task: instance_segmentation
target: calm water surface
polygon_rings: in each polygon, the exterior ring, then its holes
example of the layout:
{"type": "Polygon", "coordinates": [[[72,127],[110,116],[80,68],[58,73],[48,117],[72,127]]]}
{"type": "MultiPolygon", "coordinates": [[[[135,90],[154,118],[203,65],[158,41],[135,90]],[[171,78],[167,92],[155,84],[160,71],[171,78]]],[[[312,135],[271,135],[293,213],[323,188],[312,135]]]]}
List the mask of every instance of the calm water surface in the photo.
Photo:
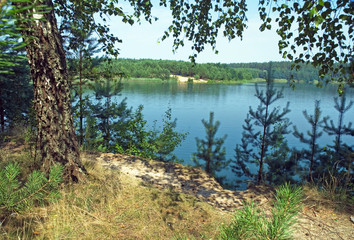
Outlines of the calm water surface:
{"type": "MultiPolygon", "coordinates": [[[[195,137],[205,138],[205,130],[200,120],[204,119],[208,120],[210,111],[213,111],[215,120],[219,120],[221,125],[218,132],[218,136],[223,136],[227,134],[225,145],[227,153],[227,158],[233,158],[236,144],[240,143],[242,135],[242,127],[250,106],[255,110],[260,102],[255,96],[255,84],[230,85],[216,84],[197,84],[170,82],[145,82],[129,81],[124,84],[122,96],[117,98],[120,102],[123,97],[127,97],[128,106],[132,106],[135,110],[139,104],[144,104],[144,109],[143,114],[151,127],[155,119],[160,122],[166,110],[171,106],[173,118],[177,118],[177,127],[178,131],[189,132],[186,139],[179,148],[175,150],[175,154],[187,164],[192,164],[190,160],[192,153],[197,151],[195,137]]],[[[305,131],[310,129],[310,125],[305,119],[302,112],[306,109],[309,114],[313,114],[315,100],[321,100],[320,106],[322,111],[322,116],[329,115],[336,125],[338,118],[338,113],[334,108],[334,103],[333,98],[337,96],[337,86],[327,86],[322,88],[318,88],[312,85],[302,84],[297,84],[294,91],[285,84],[275,84],[276,88],[284,88],[284,97],[274,103],[271,107],[278,107],[283,108],[289,100],[291,112],[287,115],[293,124],[297,126],[300,131],[305,131]]],[[[302,146],[296,138],[289,134],[287,138],[290,147],[300,147],[302,146]]],[[[354,105],[347,113],[344,118],[344,123],[353,122],[354,118],[354,105]]],[[[325,135],[320,139],[320,143],[324,146],[332,143],[333,138],[325,135]]],[[[347,101],[351,100],[354,101],[354,89],[347,90],[347,101]]],[[[354,144],[353,137],[348,137],[343,139],[352,145],[354,144]]],[[[226,174],[229,179],[233,178],[231,171],[226,171],[222,174],[226,174]]],[[[261,89],[266,86],[263,84],[257,84],[261,89]]]]}

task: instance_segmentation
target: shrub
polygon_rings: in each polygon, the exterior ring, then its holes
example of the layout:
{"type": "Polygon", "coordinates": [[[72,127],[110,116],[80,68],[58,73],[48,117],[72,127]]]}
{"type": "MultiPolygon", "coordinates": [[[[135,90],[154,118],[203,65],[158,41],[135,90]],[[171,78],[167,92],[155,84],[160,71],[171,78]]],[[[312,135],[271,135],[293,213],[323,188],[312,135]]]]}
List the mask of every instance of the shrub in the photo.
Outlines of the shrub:
{"type": "Polygon", "coordinates": [[[156,127],[156,121],[152,130],[147,130],[147,121],[144,120],[142,112],[144,106],[140,105],[128,123],[127,129],[117,142],[115,149],[116,152],[124,154],[129,154],[142,157],[174,162],[181,162],[173,153],[174,149],[179,146],[186,137],[188,133],[181,133],[176,131],[177,119],[172,120],[172,111],[169,107],[162,120],[162,125],[160,128],[156,127]]]}

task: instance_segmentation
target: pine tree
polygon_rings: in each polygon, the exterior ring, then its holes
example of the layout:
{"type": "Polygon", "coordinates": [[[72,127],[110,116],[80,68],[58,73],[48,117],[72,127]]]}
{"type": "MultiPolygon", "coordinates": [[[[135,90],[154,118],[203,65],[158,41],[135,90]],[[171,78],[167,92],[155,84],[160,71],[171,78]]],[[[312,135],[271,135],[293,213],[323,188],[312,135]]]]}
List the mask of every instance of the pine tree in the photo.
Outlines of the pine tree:
{"type": "Polygon", "coordinates": [[[153,139],[155,151],[159,160],[168,161],[180,162],[184,160],[177,159],[177,157],[172,153],[175,149],[178,146],[184,141],[188,133],[182,133],[176,131],[177,123],[177,118],[172,120],[172,109],[168,108],[166,111],[162,120],[163,125],[161,131],[155,131],[153,135],[155,136],[153,139]]]}
{"type": "Polygon", "coordinates": [[[297,138],[303,143],[307,144],[310,148],[301,150],[300,154],[302,159],[309,162],[307,171],[307,181],[312,182],[319,179],[320,175],[324,172],[326,168],[325,157],[321,148],[317,142],[320,137],[321,137],[323,132],[321,130],[324,124],[325,118],[321,119],[320,101],[315,101],[315,107],[313,115],[309,115],[306,110],[303,111],[303,115],[311,126],[311,130],[307,131],[307,137],[294,126],[294,130],[293,135],[297,138]]]}
{"type": "Polygon", "coordinates": [[[331,156],[332,160],[331,162],[332,174],[337,175],[346,175],[345,185],[347,185],[351,179],[353,173],[352,169],[353,159],[354,146],[343,142],[342,137],[352,135],[354,129],[352,126],[352,122],[349,122],[347,126],[344,123],[344,115],[353,105],[353,100],[346,104],[346,97],[344,93],[339,100],[336,96],[334,99],[335,104],[335,108],[339,113],[338,122],[336,126],[331,119],[328,123],[328,118],[325,119],[324,126],[324,130],[327,134],[335,136],[334,144],[328,147],[331,149],[331,156]]]}
{"type": "Polygon", "coordinates": [[[96,118],[97,130],[102,134],[103,140],[103,146],[106,151],[114,149],[114,138],[119,137],[120,135],[120,131],[126,131],[127,125],[127,121],[131,114],[131,109],[127,108],[126,98],[121,101],[120,103],[112,102],[112,97],[119,96],[123,88],[121,81],[121,77],[118,81],[117,77],[120,74],[115,72],[110,64],[106,64],[101,74],[102,79],[98,81],[91,85],[91,87],[95,92],[97,103],[90,103],[91,115],[96,118]]]}
{"type": "Polygon", "coordinates": [[[208,122],[203,119],[202,122],[205,128],[206,132],[206,140],[196,138],[198,152],[193,154],[192,160],[196,163],[197,166],[201,166],[207,173],[216,178],[216,172],[221,170],[227,167],[229,163],[226,159],[225,154],[226,156],[226,150],[223,146],[225,140],[227,136],[220,138],[216,138],[216,133],[220,125],[219,121],[214,122],[214,113],[210,111],[209,122],[208,122]],[[206,162],[203,164],[200,163],[200,160],[206,162]]]}
{"type": "Polygon", "coordinates": [[[279,123],[274,125],[272,133],[274,137],[274,143],[270,147],[268,152],[265,158],[265,162],[267,166],[267,171],[265,174],[265,179],[271,184],[278,185],[283,184],[289,182],[294,182],[293,176],[296,175],[298,168],[298,158],[296,152],[290,149],[285,138],[283,133],[289,131],[282,129],[287,125],[283,125],[279,123]]]}
{"type": "MultiPolygon", "coordinates": [[[[290,124],[289,119],[284,116],[290,112],[289,107],[289,101],[281,112],[280,108],[275,108],[271,109],[272,104],[283,97],[282,91],[277,91],[274,87],[271,76],[272,68],[271,62],[269,65],[266,87],[265,91],[259,89],[258,85],[256,83],[256,92],[255,96],[259,99],[260,103],[255,112],[250,105],[249,112],[245,121],[245,125],[243,125],[243,129],[241,145],[237,144],[235,149],[236,157],[232,166],[232,171],[236,173],[237,176],[244,176],[248,178],[252,178],[256,177],[257,184],[264,180],[264,165],[268,163],[268,167],[272,165],[271,161],[284,161],[281,165],[285,166],[286,159],[282,159],[274,158],[274,151],[273,154],[273,159],[267,157],[272,147],[274,148],[281,141],[283,149],[287,143],[283,136],[289,133],[287,129],[290,124]],[[250,170],[250,164],[256,165],[259,173],[255,174],[250,170]],[[275,124],[281,124],[279,126],[275,124]]],[[[280,150],[276,152],[280,155],[280,150]]]]}
{"type": "Polygon", "coordinates": [[[155,156],[154,152],[156,151],[153,144],[153,139],[156,137],[153,131],[147,129],[147,122],[144,118],[142,111],[143,111],[143,105],[139,105],[135,111],[130,117],[127,124],[125,131],[122,131],[119,138],[117,138],[115,142],[116,146],[116,151],[119,153],[145,157],[146,158],[154,158],[155,156]]]}
{"type": "Polygon", "coordinates": [[[26,64],[26,61],[17,59],[15,66],[11,67],[11,73],[4,73],[0,75],[0,131],[5,131],[5,128],[11,129],[22,124],[25,124],[28,119],[30,109],[33,97],[33,92],[32,87],[30,84],[30,79],[29,70],[26,64]]]}
{"type": "Polygon", "coordinates": [[[5,9],[0,9],[0,90],[0,132],[4,132],[5,128],[11,128],[22,123],[23,120],[27,120],[27,118],[33,96],[32,86],[30,84],[30,74],[29,69],[26,65],[27,60],[25,54],[24,44],[20,40],[19,30],[13,23],[13,16],[9,16],[11,9],[5,7],[5,9]]]}

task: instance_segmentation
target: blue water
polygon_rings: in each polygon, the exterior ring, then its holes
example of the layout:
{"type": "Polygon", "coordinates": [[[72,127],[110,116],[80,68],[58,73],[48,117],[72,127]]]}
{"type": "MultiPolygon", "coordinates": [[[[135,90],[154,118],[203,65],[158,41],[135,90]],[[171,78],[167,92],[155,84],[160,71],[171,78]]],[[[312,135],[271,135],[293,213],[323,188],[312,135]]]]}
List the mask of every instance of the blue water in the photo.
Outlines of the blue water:
{"type": "MultiPolygon", "coordinates": [[[[170,82],[146,82],[128,81],[124,86],[121,96],[117,98],[117,102],[126,97],[128,105],[136,109],[138,105],[143,104],[144,108],[143,114],[151,127],[154,120],[160,122],[166,110],[171,106],[173,118],[177,118],[177,130],[183,132],[189,133],[185,141],[174,152],[178,157],[184,160],[185,164],[193,164],[190,160],[192,153],[197,151],[195,138],[205,138],[205,130],[200,120],[204,119],[208,120],[210,111],[213,111],[215,120],[219,120],[221,125],[218,132],[218,136],[223,136],[227,134],[225,145],[227,153],[227,158],[234,158],[234,151],[236,144],[240,143],[242,135],[242,127],[250,106],[255,110],[260,102],[255,96],[255,84],[230,85],[218,84],[198,84],[170,82]]],[[[302,112],[307,109],[308,114],[313,114],[315,100],[321,100],[320,106],[322,111],[322,116],[329,115],[336,125],[339,113],[334,109],[334,104],[333,97],[337,97],[337,86],[331,85],[320,88],[312,85],[302,84],[297,84],[294,91],[286,84],[275,84],[275,88],[284,88],[284,97],[274,103],[271,107],[278,107],[283,108],[289,100],[291,112],[287,116],[298,129],[303,132],[310,129],[310,125],[305,119],[302,112]]],[[[287,138],[290,147],[296,147],[301,148],[303,145],[290,133],[287,138]]],[[[353,122],[354,118],[354,106],[345,114],[344,123],[353,122]]],[[[332,144],[333,138],[324,134],[319,141],[321,145],[332,144]]],[[[347,89],[347,102],[354,101],[354,89],[347,89]]],[[[354,144],[354,137],[350,136],[342,139],[351,145],[354,144]]],[[[232,172],[226,170],[224,172],[230,180],[234,178],[232,172]]],[[[260,88],[264,88],[265,84],[258,84],[260,88]]]]}

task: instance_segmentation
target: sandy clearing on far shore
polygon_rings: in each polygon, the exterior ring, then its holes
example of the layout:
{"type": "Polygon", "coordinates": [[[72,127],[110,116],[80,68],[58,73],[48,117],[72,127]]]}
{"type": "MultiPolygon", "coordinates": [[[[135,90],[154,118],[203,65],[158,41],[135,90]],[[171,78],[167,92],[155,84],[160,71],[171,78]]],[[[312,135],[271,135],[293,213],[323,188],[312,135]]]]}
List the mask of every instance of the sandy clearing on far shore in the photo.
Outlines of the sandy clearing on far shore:
{"type": "Polygon", "coordinates": [[[188,77],[177,75],[170,75],[171,78],[177,78],[177,81],[180,82],[184,83],[188,82],[188,79],[193,79],[193,82],[202,83],[207,83],[208,81],[204,79],[201,79],[197,80],[192,77],[188,77]]]}

